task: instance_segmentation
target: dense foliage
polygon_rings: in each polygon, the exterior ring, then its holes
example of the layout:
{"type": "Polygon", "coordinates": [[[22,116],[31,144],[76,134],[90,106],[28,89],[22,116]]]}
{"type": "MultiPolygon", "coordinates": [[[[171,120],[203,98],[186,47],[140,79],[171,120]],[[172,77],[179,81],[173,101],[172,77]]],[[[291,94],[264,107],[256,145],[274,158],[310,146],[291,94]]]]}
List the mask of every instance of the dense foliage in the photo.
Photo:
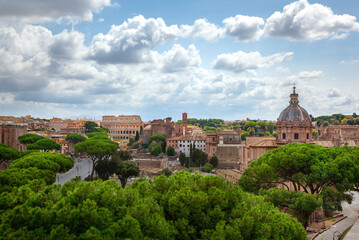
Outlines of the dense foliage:
{"type": "Polygon", "coordinates": [[[252,239],[295,239],[306,240],[305,230],[297,220],[278,210],[270,203],[264,201],[263,197],[246,193],[218,177],[210,176],[205,177],[180,171],[168,178],[163,175],[151,181],[143,179],[137,180],[130,186],[124,189],[113,180],[102,182],[103,181],[87,182],[71,181],[62,186],[56,185],[46,186],[43,180],[36,180],[20,187],[11,192],[0,195],[0,238],[13,239],[252,239]]]}
{"type": "Polygon", "coordinates": [[[174,156],[175,154],[175,149],[171,146],[170,145],[167,149],[167,156],[174,156]]]}
{"type": "Polygon", "coordinates": [[[109,137],[109,135],[105,132],[91,132],[86,134],[89,138],[100,139],[108,139],[109,137]]]}
{"type": "Polygon", "coordinates": [[[219,161],[216,155],[214,155],[210,158],[209,162],[213,167],[217,167],[219,162],[219,161]]]}
{"type": "Polygon", "coordinates": [[[44,139],[44,137],[36,134],[24,134],[26,135],[19,136],[18,139],[21,144],[26,144],[24,145],[31,144],[32,144],[36,142],[41,139],[44,139]]]}
{"type": "Polygon", "coordinates": [[[201,168],[202,173],[203,172],[210,173],[212,172],[213,166],[211,164],[207,163],[202,167],[201,168]]]}
{"type": "Polygon", "coordinates": [[[35,167],[39,169],[47,169],[53,171],[54,173],[61,172],[65,172],[72,168],[74,164],[72,158],[67,156],[63,154],[52,153],[46,152],[34,152],[30,154],[16,160],[12,162],[10,166],[9,165],[9,169],[18,168],[16,169],[35,167]]]}
{"type": "Polygon", "coordinates": [[[149,151],[151,154],[156,156],[160,154],[162,151],[161,143],[159,143],[155,141],[154,141],[150,143],[149,147],[149,151]]]}
{"type": "Polygon", "coordinates": [[[163,135],[157,134],[156,135],[152,135],[149,140],[150,145],[153,141],[157,142],[161,144],[161,151],[164,152],[166,151],[166,139],[163,135]]]}
{"type": "Polygon", "coordinates": [[[96,166],[100,161],[104,161],[109,160],[112,155],[115,155],[118,150],[119,145],[118,144],[118,143],[113,142],[107,138],[103,138],[91,137],[85,141],[78,143],[74,145],[75,151],[75,152],[91,159],[93,166],[90,176],[90,180],[92,180],[96,167],[96,166]]]}
{"type": "Polygon", "coordinates": [[[30,150],[41,150],[47,152],[53,150],[61,150],[61,145],[49,139],[41,139],[32,144],[27,145],[27,149],[30,150]]]}
{"type": "Polygon", "coordinates": [[[261,188],[267,189],[279,186],[288,190],[301,191],[312,194],[321,194],[323,201],[323,207],[328,215],[333,210],[341,210],[340,201],[334,201],[331,205],[329,199],[337,198],[336,199],[346,200],[350,202],[351,198],[346,192],[354,189],[359,182],[359,148],[355,147],[346,147],[325,148],[321,146],[310,144],[302,144],[292,143],[268,152],[251,163],[249,168],[246,169],[238,183],[247,191],[256,193],[261,188]]]}
{"type": "Polygon", "coordinates": [[[85,131],[87,133],[95,132],[99,131],[98,127],[99,127],[97,123],[90,121],[86,121],[84,125],[85,131]]]}
{"type": "Polygon", "coordinates": [[[19,151],[10,147],[5,144],[0,143],[0,164],[5,161],[8,161],[13,160],[19,157],[19,151]]]}
{"type": "Polygon", "coordinates": [[[103,180],[108,180],[110,176],[116,174],[121,183],[121,184],[124,188],[126,184],[129,177],[136,177],[138,176],[140,171],[139,168],[134,162],[130,161],[128,161],[132,159],[131,153],[127,151],[119,151],[119,152],[109,158],[98,162],[95,168],[97,175],[103,180]]]}
{"type": "Polygon", "coordinates": [[[319,195],[314,195],[310,194],[300,191],[290,191],[282,189],[272,188],[268,190],[260,189],[259,194],[265,197],[265,200],[272,203],[277,207],[284,211],[289,211],[292,215],[296,216],[301,223],[302,223],[305,228],[308,226],[308,221],[310,216],[313,212],[321,207],[323,203],[319,195]]]}
{"type": "Polygon", "coordinates": [[[190,147],[190,155],[189,159],[190,161],[189,165],[195,167],[199,167],[205,165],[207,162],[208,164],[208,154],[199,149],[192,147],[190,147]]]}
{"type": "Polygon", "coordinates": [[[357,114],[355,113],[351,114],[353,115],[334,114],[330,116],[321,116],[317,117],[314,119],[317,123],[318,126],[322,126],[335,125],[359,125],[359,118],[357,114]]]}
{"type": "Polygon", "coordinates": [[[65,140],[74,144],[76,144],[76,143],[85,141],[86,139],[85,137],[79,134],[71,133],[73,134],[68,134],[65,139],[65,140]]]}
{"type": "Polygon", "coordinates": [[[55,176],[57,172],[65,172],[73,167],[73,159],[62,154],[43,152],[28,152],[24,156],[14,161],[10,164],[9,169],[0,172],[0,193],[10,191],[14,188],[21,186],[35,179],[43,179],[46,184],[52,184],[56,181],[55,176]]]}
{"type": "MultiPolygon", "coordinates": [[[[209,133],[217,131],[215,130],[232,129],[242,129],[241,137],[243,141],[247,136],[276,136],[276,131],[275,133],[276,126],[274,122],[268,121],[259,120],[241,121],[237,120],[226,124],[223,119],[201,119],[190,118],[186,121],[190,125],[194,125],[202,128],[204,133],[209,133]]],[[[176,123],[181,124],[182,122],[181,120],[176,123]]]]}

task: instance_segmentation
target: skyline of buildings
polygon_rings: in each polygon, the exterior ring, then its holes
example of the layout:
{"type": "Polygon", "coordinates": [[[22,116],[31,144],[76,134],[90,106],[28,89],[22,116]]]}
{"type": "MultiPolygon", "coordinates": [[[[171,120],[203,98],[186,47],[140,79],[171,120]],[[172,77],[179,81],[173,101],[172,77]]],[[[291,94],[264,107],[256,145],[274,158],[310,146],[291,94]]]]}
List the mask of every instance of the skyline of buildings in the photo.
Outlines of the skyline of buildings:
{"type": "Polygon", "coordinates": [[[51,1],[40,4],[35,0],[1,2],[0,45],[0,101],[1,115],[20,116],[27,114],[49,118],[53,116],[74,118],[85,116],[99,119],[103,116],[112,114],[139,115],[145,120],[178,116],[183,112],[197,118],[220,118],[228,120],[247,119],[260,119],[276,120],[276,113],[287,104],[287,94],[296,82],[302,103],[313,116],[341,113],[349,114],[359,111],[359,99],[357,95],[359,70],[358,48],[359,36],[359,2],[350,0],[337,1],[318,0],[278,1],[264,2],[259,0],[249,1],[188,1],[174,2],[162,1],[150,2],[143,0],[126,1],[116,0],[89,0],[84,3],[79,0],[61,3],[61,9],[51,1]]]}

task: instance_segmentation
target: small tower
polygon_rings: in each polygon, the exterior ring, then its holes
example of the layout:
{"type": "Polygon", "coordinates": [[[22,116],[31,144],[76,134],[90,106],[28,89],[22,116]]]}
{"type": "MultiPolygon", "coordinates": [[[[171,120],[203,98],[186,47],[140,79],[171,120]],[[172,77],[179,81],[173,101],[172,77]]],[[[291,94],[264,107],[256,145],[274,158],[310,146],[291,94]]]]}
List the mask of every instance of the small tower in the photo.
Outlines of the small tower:
{"type": "Polygon", "coordinates": [[[182,115],[182,121],[183,131],[183,135],[186,135],[187,129],[187,113],[184,112],[182,115]]]}

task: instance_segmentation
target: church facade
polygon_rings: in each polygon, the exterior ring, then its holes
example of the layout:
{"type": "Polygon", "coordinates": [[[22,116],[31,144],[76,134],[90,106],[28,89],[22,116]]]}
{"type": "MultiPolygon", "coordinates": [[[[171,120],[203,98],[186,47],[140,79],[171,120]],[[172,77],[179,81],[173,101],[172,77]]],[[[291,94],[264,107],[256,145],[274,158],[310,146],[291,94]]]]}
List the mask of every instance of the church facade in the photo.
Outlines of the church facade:
{"type": "Polygon", "coordinates": [[[290,96],[289,106],[284,109],[280,114],[277,120],[277,137],[246,137],[246,151],[244,164],[240,167],[241,171],[248,167],[250,162],[256,159],[270,150],[272,150],[289,143],[295,142],[300,143],[310,143],[315,144],[322,145],[326,147],[330,147],[334,146],[332,142],[328,141],[313,141],[312,136],[313,125],[310,116],[306,110],[299,105],[298,95],[296,91],[295,87],[293,87],[293,92],[290,96]]]}

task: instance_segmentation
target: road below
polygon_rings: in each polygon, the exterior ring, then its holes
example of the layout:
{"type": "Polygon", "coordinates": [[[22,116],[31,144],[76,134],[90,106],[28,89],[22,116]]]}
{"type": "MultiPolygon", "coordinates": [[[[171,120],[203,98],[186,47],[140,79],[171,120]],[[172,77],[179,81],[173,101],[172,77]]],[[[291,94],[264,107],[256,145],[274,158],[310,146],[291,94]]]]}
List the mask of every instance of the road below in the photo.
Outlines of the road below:
{"type": "Polygon", "coordinates": [[[74,178],[78,176],[80,176],[82,180],[89,175],[92,169],[92,161],[88,159],[80,159],[79,161],[75,161],[75,163],[74,167],[65,173],[60,173],[56,174],[56,180],[55,184],[60,184],[62,185],[74,178]]]}
{"type": "Polygon", "coordinates": [[[347,218],[337,223],[331,227],[331,228],[324,232],[318,235],[315,239],[316,240],[329,240],[333,239],[335,232],[339,232],[341,234],[358,220],[359,212],[359,193],[357,192],[352,192],[353,194],[353,200],[351,204],[346,203],[348,202],[343,202],[342,205],[343,210],[342,212],[344,216],[347,216],[347,218]]]}

